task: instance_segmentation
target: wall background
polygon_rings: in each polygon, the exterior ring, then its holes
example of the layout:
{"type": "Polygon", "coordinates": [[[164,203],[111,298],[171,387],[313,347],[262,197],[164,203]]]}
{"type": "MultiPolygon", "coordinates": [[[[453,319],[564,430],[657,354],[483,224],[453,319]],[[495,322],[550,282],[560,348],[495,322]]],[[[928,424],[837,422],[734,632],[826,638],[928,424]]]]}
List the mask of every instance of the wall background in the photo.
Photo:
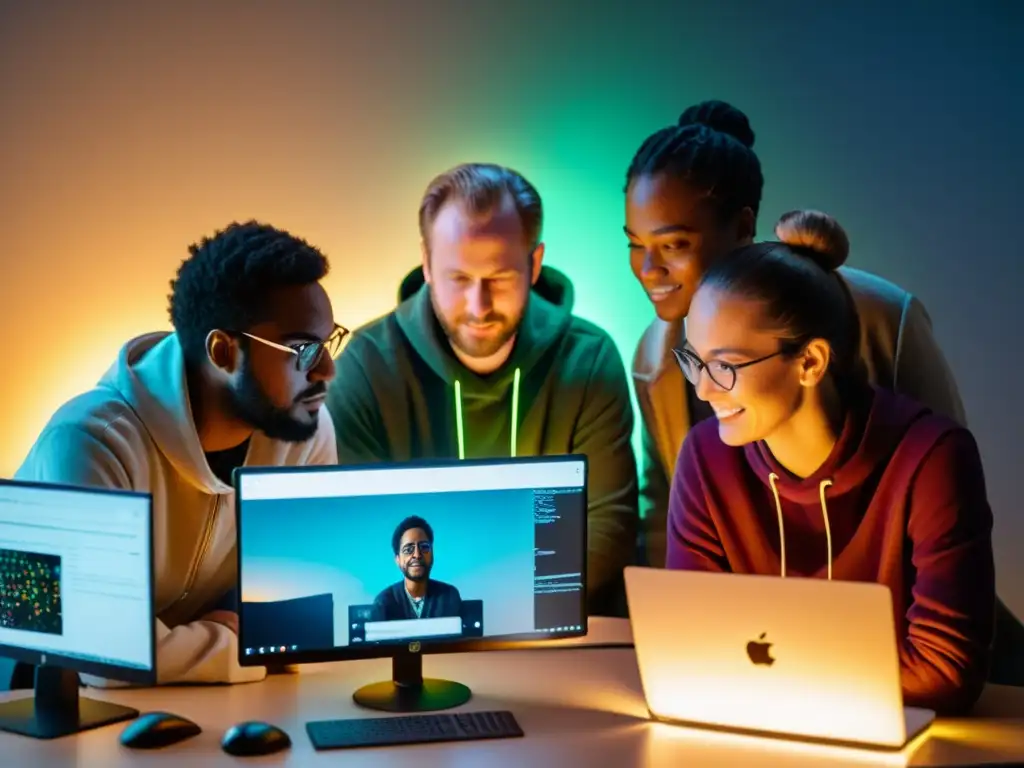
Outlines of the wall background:
{"type": "Polygon", "coordinates": [[[1021,347],[1015,325],[1023,282],[1018,250],[1024,126],[1024,4],[1008,0],[944,3],[941,14],[925,0],[817,3],[806,1],[686,3],[677,0],[480,2],[475,0],[340,2],[112,2],[31,4],[0,0],[0,347],[7,362],[0,383],[0,475],[12,474],[53,408],[100,377],[126,337],[167,326],[167,286],[189,243],[235,219],[257,217],[301,234],[327,250],[335,268],[328,281],[338,320],[353,327],[393,307],[398,280],[418,259],[416,208],[429,177],[457,162],[480,159],[516,166],[538,186],[547,204],[548,259],[576,280],[579,314],[606,326],[627,358],[652,312],[629,275],[623,225],[623,173],[640,140],[697,100],[714,97],[732,101],[750,114],[767,180],[760,232],[767,235],[779,213],[797,206],[815,206],[835,214],[850,232],[855,266],[878,272],[921,295],[954,368],[984,454],[997,521],[1000,590],[1018,614],[1024,614],[1024,523],[1014,476],[1022,462],[1021,347]]]}

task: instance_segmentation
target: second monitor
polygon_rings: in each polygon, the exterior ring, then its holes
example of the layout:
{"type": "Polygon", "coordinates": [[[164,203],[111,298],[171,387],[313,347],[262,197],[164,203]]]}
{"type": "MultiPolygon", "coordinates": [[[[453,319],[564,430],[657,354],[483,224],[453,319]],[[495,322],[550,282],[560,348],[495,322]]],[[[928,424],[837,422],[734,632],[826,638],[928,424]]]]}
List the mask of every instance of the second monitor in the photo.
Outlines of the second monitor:
{"type": "Polygon", "coordinates": [[[153,611],[152,503],[150,494],[0,479],[0,655],[35,666],[35,696],[0,701],[0,730],[47,740],[134,718],[139,714],[135,709],[80,695],[79,672],[142,685],[157,684],[153,611]]]}
{"type": "Polygon", "coordinates": [[[236,471],[240,602],[240,662],[244,665],[284,664],[392,656],[394,679],[357,690],[353,698],[363,706],[390,711],[426,711],[458,706],[470,698],[469,688],[454,681],[423,679],[421,654],[485,649],[586,634],[586,458],[581,455],[348,467],[245,469],[236,471]]]}

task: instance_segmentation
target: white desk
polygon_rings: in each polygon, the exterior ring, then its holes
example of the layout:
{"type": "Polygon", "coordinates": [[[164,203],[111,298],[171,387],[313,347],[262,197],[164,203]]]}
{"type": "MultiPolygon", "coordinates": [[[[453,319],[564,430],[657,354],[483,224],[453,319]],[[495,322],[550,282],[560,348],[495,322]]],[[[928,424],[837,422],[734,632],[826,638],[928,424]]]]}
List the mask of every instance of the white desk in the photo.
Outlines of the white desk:
{"type": "MultiPolygon", "coordinates": [[[[648,721],[632,649],[571,648],[424,656],[424,674],[466,682],[475,694],[465,709],[508,709],[514,713],[527,736],[523,739],[315,753],[304,730],[306,721],[378,714],[356,708],[350,694],[360,685],[390,677],[390,661],[378,660],[303,667],[300,674],[274,676],[262,683],[235,686],[163,688],[85,692],[88,696],[113,700],[145,711],[165,710],[191,718],[203,727],[204,734],[159,751],[131,751],[120,746],[117,739],[123,723],[47,743],[0,732],[0,766],[116,766],[341,765],[351,768],[401,766],[465,768],[484,766],[588,766],[615,768],[670,766],[954,765],[1024,761],[1024,690],[990,686],[971,720],[940,721],[913,755],[894,756],[692,730],[648,721]],[[219,738],[230,725],[247,719],[268,721],[288,731],[293,741],[292,749],[272,756],[242,759],[228,756],[219,749],[219,738]]],[[[629,641],[629,625],[625,620],[592,619],[588,644],[629,641]]]]}

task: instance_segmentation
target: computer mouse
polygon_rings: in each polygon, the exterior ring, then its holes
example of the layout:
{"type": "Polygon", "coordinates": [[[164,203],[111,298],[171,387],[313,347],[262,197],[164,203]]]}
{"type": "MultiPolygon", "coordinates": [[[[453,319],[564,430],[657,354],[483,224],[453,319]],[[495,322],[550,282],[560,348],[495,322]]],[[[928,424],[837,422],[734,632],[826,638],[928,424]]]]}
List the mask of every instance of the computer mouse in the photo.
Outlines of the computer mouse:
{"type": "Polygon", "coordinates": [[[120,744],[135,749],[155,749],[171,745],[200,734],[202,729],[195,723],[181,716],[166,712],[157,712],[144,713],[125,727],[120,736],[120,744]]]}
{"type": "Polygon", "coordinates": [[[273,725],[264,722],[250,721],[237,724],[228,729],[221,741],[222,750],[231,755],[240,757],[270,755],[291,747],[291,739],[285,731],[273,725]]]}

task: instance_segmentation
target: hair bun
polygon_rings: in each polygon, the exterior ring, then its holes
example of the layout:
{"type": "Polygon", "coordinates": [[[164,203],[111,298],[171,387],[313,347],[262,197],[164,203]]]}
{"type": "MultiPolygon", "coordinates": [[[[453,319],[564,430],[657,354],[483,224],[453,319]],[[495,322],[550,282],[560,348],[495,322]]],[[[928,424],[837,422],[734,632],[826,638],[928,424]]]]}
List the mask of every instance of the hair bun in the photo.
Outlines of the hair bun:
{"type": "Polygon", "coordinates": [[[784,214],[779,220],[775,228],[776,237],[782,242],[816,262],[827,271],[836,270],[846,262],[849,254],[849,241],[846,232],[834,217],[816,210],[796,210],[784,214]]]}
{"type": "Polygon", "coordinates": [[[748,118],[743,112],[727,102],[716,100],[709,100],[689,107],[679,116],[678,125],[683,126],[699,124],[704,125],[716,131],[729,135],[748,148],[753,148],[755,140],[755,135],[748,118]]]}

